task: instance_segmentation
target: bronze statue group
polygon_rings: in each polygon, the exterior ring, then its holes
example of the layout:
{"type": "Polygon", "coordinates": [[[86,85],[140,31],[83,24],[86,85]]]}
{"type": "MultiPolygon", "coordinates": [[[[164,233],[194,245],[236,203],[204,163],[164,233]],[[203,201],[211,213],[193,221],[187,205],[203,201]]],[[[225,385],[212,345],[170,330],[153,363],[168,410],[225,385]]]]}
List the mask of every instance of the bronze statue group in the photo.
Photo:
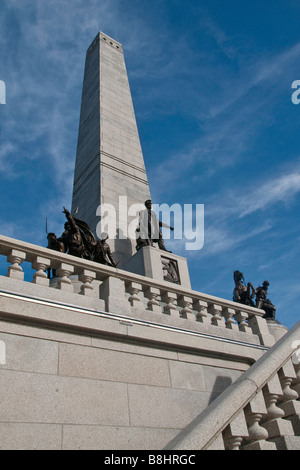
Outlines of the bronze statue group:
{"type": "MultiPolygon", "coordinates": [[[[58,239],[53,232],[47,233],[48,244],[48,248],[77,257],[114,267],[118,265],[113,258],[109,244],[107,243],[108,235],[102,233],[101,240],[97,240],[87,223],[71,214],[68,210],[64,208],[63,212],[67,218],[62,235],[58,239]]],[[[236,269],[234,276],[235,287],[233,293],[233,301],[261,309],[265,311],[264,318],[275,320],[276,309],[272,302],[267,298],[269,282],[265,280],[262,285],[255,288],[250,282],[246,285],[243,274],[236,269]]],[[[139,212],[139,224],[136,231],[137,235],[137,240],[136,249],[138,250],[145,246],[153,246],[153,242],[156,242],[161,250],[168,251],[165,246],[160,227],[164,226],[152,210],[152,204],[151,200],[146,200],[145,205],[146,209],[139,212]]],[[[48,272],[50,278],[50,269],[48,272]]]]}
{"type": "MultiPolygon", "coordinates": [[[[58,238],[54,232],[47,233],[48,244],[48,248],[75,256],[111,266],[116,267],[117,265],[112,255],[111,250],[107,242],[108,235],[102,233],[101,240],[97,240],[88,224],[75,216],[76,212],[73,216],[65,207],[63,211],[67,219],[64,228],[63,234],[58,238]]],[[[166,225],[159,221],[157,216],[152,210],[152,202],[149,198],[145,203],[146,210],[139,211],[139,224],[136,231],[137,239],[136,249],[138,250],[145,246],[153,246],[154,241],[158,243],[158,246],[161,250],[168,251],[165,247],[160,227],[166,225]]],[[[173,230],[173,227],[167,227],[173,230]]]]}
{"type": "Polygon", "coordinates": [[[265,311],[265,315],[262,317],[275,320],[276,309],[272,302],[267,297],[268,293],[269,281],[263,281],[262,286],[258,286],[256,289],[249,281],[246,285],[244,278],[244,274],[237,270],[233,274],[235,285],[233,292],[233,301],[261,309],[265,311]],[[255,302],[253,301],[255,296],[255,302]]]}
{"type": "Polygon", "coordinates": [[[64,226],[64,231],[58,239],[54,232],[47,233],[48,244],[48,248],[57,251],[75,256],[81,258],[116,267],[117,265],[112,255],[111,250],[107,242],[108,234],[103,234],[102,240],[97,240],[90,228],[85,222],[71,215],[69,211],[64,208],[63,212],[67,219],[67,221],[64,226]]]}

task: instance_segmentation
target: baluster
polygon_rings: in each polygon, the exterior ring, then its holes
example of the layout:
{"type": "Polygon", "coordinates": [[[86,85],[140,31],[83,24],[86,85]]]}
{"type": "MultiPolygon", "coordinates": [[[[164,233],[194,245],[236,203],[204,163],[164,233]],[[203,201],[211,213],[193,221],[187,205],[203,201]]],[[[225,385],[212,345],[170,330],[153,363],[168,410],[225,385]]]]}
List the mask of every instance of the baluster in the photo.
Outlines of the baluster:
{"type": "Polygon", "coordinates": [[[83,295],[90,297],[94,297],[95,294],[94,289],[92,282],[96,277],[96,273],[92,271],[85,269],[79,274],[79,279],[82,283],[81,287],[80,288],[80,294],[83,295]]]}
{"type": "Polygon", "coordinates": [[[276,450],[276,446],[275,443],[265,441],[268,437],[268,433],[266,429],[259,424],[263,416],[267,414],[267,411],[262,392],[258,392],[258,393],[250,402],[245,409],[245,414],[246,420],[248,424],[248,430],[249,436],[244,439],[249,443],[243,446],[243,450],[276,450]]]}
{"type": "Polygon", "coordinates": [[[45,286],[49,286],[49,280],[46,272],[45,272],[48,267],[50,267],[51,263],[50,259],[45,258],[40,256],[36,256],[36,257],[32,264],[32,268],[36,270],[35,274],[34,272],[32,283],[45,286]]]}
{"type": "Polygon", "coordinates": [[[238,327],[239,331],[244,332],[246,332],[250,333],[251,331],[249,324],[247,322],[248,317],[248,313],[247,313],[243,311],[238,311],[235,315],[235,319],[236,319],[238,323],[238,327]]]}
{"type": "Polygon", "coordinates": [[[290,360],[280,369],[278,373],[282,388],[283,392],[283,398],[279,405],[283,410],[285,414],[285,417],[289,417],[296,414],[300,414],[300,401],[296,401],[299,397],[297,392],[291,388],[291,384],[297,377],[292,361],[290,360]]]}
{"type": "Polygon", "coordinates": [[[166,291],[163,295],[162,298],[163,302],[167,303],[166,304],[162,312],[168,315],[179,317],[178,316],[178,312],[175,303],[177,300],[177,294],[173,292],[166,291]]]}
{"type": "Polygon", "coordinates": [[[296,391],[297,392],[299,397],[300,397],[300,365],[299,363],[297,364],[294,363],[294,367],[296,375],[296,378],[293,380],[292,385],[292,389],[296,391]]]}
{"type": "Polygon", "coordinates": [[[223,432],[223,437],[226,450],[239,450],[243,439],[249,436],[247,425],[244,413],[240,412],[226,428],[223,432]]]}
{"type": "Polygon", "coordinates": [[[278,399],[283,396],[283,393],[279,378],[277,374],[264,386],[263,390],[263,394],[265,399],[267,410],[267,415],[262,425],[266,429],[268,433],[269,439],[273,438],[277,438],[276,441],[277,445],[281,436],[293,436],[293,429],[291,424],[289,421],[282,419],[284,416],[284,411],[277,406],[278,399]]]}
{"type": "Polygon", "coordinates": [[[68,277],[74,272],[74,268],[72,265],[65,263],[61,263],[56,271],[56,273],[59,277],[57,285],[57,288],[61,290],[70,292],[74,292],[74,289],[71,281],[68,277]]]}
{"type": "MultiPolygon", "coordinates": [[[[297,413],[288,417],[292,424],[295,436],[300,436],[300,412],[298,409],[297,413]]],[[[300,397],[300,364],[295,364],[294,362],[294,366],[296,374],[296,379],[293,379],[292,385],[292,389],[297,392],[299,397],[300,397]]],[[[299,404],[295,405],[297,409],[299,408],[299,404]]],[[[296,403],[298,403],[299,403],[299,399],[298,399],[296,403]]]]}
{"type": "Polygon", "coordinates": [[[212,325],[220,326],[224,326],[224,320],[221,315],[222,311],[222,307],[220,305],[211,303],[213,304],[209,304],[208,311],[210,314],[211,312],[212,317],[211,321],[212,325]]]}
{"type": "Polygon", "coordinates": [[[22,262],[26,259],[26,253],[22,251],[14,249],[12,249],[7,257],[7,261],[10,263],[6,277],[7,277],[20,280],[24,280],[24,273],[22,267],[20,266],[22,262]]]}
{"type": "Polygon", "coordinates": [[[196,311],[196,321],[207,324],[211,324],[211,321],[209,317],[208,319],[208,314],[207,310],[208,306],[207,302],[197,299],[194,303],[193,307],[196,311]]]}
{"type": "Polygon", "coordinates": [[[141,301],[140,296],[139,298],[138,293],[142,291],[142,285],[138,283],[134,282],[130,282],[128,285],[128,290],[130,294],[130,296],[128,299],[129,302],[132,307],[142,308],[143,307],[141,301]]]}
{"type": "Polygon", "coordinates": [[[149,300],[147,304],[148,310],[159,313],[162,313],[162,310],[160,305],[158,301],[157,302],[157,298],[160,294],[160,290],[158,288],[150,287],[145,291],[146,298],[147,297],[149,300]]]}
{"type": "Polygon", "coordinates": [[[179,304],[182,308],[180,311],[180,317],[183,318],[189,319],[195,321],[195,313],[194,315],[191,308],[193,301],[194,300],[190,297],[186,296],[180,296],[179,300],[179,304]]]}
{"type": "Polygon", "coordinates": [[[225,324],[226,328],[233,330],[239,330],[238,326],[233,317],[233,315],[234,317],[236,312],[234,309],[230,308],[224,308],[223,313],[222,311],[224,318],[225,316],[225,324]]]}

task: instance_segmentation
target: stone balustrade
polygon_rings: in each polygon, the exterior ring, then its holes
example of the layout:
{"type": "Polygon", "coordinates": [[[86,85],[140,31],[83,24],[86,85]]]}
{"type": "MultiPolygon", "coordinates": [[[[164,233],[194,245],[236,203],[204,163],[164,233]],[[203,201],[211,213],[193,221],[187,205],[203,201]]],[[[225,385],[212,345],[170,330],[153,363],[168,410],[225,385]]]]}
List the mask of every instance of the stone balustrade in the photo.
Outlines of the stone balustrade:
{"type": "MultiPolygon", "coordinates": [[[[67,329],[75,322],[75,331],[86,311],[94,317],[100,315],[104,322],[114,323],[113,327],[98,323],[102,334],[119,334],[115,327],[131,329],[133,325],[153,326],[158,333],[153,340],[153,331],[141,333],[146,341],[167,344],[171,341],[163,329],[171,331],[183,351],[193,348],[215,354],[223,354],[226,359],[248,356],[244,362],[250,367],[232,384],[168,444],[167,449],[193,450],[197,449],[250,450],[268,450],[300,448],[300,377],[299,354],[295,355],[295,347],[300,347],[300,322],[276,343],[261,310],[192,290],[171,282],[158,280],[85,260],[0,235],[0,291],[3,297],[27,297],[33,303],[39,302],[77,313],[76,320],[72,315],[67,319],[56,314],[53,322],[61,324],[67,329]],[[179,330],[184,337],[177,338],[179,330]],[[193,342],[193,337],[197,337],[197,343],[193,342]],[[49,269],[53,277],[48,276],[49,269]]],[[[23,310],[14,308],[7,313],[7,319],[13,314],[15,318],[28,319],[33,322],[41,320],[49,324],[52,320],[41,318],[27,306],[23,310]]],[[[137,338],[140,331],[136,327],[131,337],[137,338]]]]}
{"type": "Polygon", "coordinates": [[[234,383],[229,387],[185,429],[181,432],[167,446],[167,450],[187,450],[191,449],[206,450],[300,450],[300,402],[299,395],[300,369],[299,361],[300,337],[300,321],[294,327],[271,348],[234,383]]]}
{"type": "Polygon", "coordinates": [[[216,334],[222,337],[222,332],[229,331],[238,333],[241,341],[247,336],[248,340],[251,334],[251,342],[268,347],[274,345],[274,337],[270,334],[266,320],[262,318],[264,311],[251,307],[188,289],[176,284],[166,281],[160,281],[115,268],[100,264],[6,237],[0,235],[0,268],[3,275],[13,281],[23,281],[36,286],[41,296],[50,295],[51,289],[56,289],[67,295],[75,295],[73,303],[79,302],[78,295],[88,299],[99,300],[99,310],[103,309],[107,312],[136,316],[146,312],[159,316],[164,315],[166,321],[167,317],[181,319],[189,322],[189,329],[200,328],[215,327],[216,334]],[[48,270],[52,270],[56,276],[51,280],[47,275],[48,270]],[[5,261],[9,262],[6,271],[5,267],[5,261]]]}

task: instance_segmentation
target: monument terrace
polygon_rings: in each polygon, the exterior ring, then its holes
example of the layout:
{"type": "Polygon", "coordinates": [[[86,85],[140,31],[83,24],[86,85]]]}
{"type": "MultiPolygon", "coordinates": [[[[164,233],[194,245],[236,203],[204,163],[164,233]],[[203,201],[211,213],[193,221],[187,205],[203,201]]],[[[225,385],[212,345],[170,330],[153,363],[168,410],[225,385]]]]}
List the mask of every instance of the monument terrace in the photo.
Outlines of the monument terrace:
{"type": "Polygon", "coordinates": [[[234,272],[234,301],[192,290],[187,259],[169,251],[161,231],[161,222],[153,210],[150,192],[121,44],[100,31],[87,50],[82,95],[72,203],[72,208],[62,208],[66,222],[61,234],[48,233],[48,247],[42,247],[0,235],[0,260],[6,271],[0,278],[0,393],[1,449],[132,449],[202,450],[206,449],[263,450],[300,449],[300,368],[299,363],[300,321],[289,331],[275,319],[275,306],[267,299],[268,283],[258,287],[244,283],[242,272],[234,272]],[[102,206],[115,208],[116,238],[97,230],[102,206]],[[126,218],[118,203],[126,199],[127,206],[137,208],[136,237],[126,237],[122,232],[126,218]]]}

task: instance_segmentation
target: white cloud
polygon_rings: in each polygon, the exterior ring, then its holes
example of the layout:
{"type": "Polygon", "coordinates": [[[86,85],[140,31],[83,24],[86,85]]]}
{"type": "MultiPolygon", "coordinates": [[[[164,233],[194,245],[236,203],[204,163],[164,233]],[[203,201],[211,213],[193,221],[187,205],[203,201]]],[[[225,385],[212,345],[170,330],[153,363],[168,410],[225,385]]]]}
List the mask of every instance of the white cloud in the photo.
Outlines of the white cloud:
{"type": "Polygon", "coordinates": [[[234,225],[229,225],[221,224],[221,226],[217,226],[212,223],[208,223],[206,226],[205,235],[205,242],[203,254],[205,256],[228,253],[233,249],[235,249],[249,240],[264,232],[268,231],[272,227],[272,223],[268,220],[264,223],[250,230],[236,232],[234,229],[234,225]]]}
{"type": "Polygon", "coordinates": [[[206,213],[210,218],[214,218],[219,221],[225,221],[231,219],[241,219],[259,211],[263,213],[268,209],[278,203],[288,203],[293,200],[300,192],[300,163],[294,161],[292,170],[288,170],[285,165],[276,169],[276,174],[270,171],[268,178],[258,175],[255,181],[245,184],[243,180],[241,182],[237,181],[234,187],[230,187],[207,198],[206,207],[206,213]]]}
{"type": "Polygon", "coordinates": [[[9,142],[4,142],[1,144],[0,151],[0,174],[1,176],[1,172],[7,179],[15,178],[16,176],[15,169],[14,171],[13,164],[13,157],[15,150],[16,152],[16,147],[13,143],[9,142]]]}
{"type": "Polygon", "coordinates": [[[300,172],[295,172],[283,175],[266,182],[266,183],[253,189],[249,195],[241,197],[237,202],[237,208],[240,212],[240,217],[243,217],[252,213],[258,210],[264,210],[270,206],[278,202],[286,202],[300,192],[300,172]]]}
{"type": "Polygon", "coordinates": [[[19,238],[19,237],[21,234],[17,224],[15,223],[8,223],[2,220],[0,220],[0,233],[12,238],[19,238]]]}
{"type": "MultiPolygon", "coordinates": [[[[197,173],[202,178],[210,178],[224,168],[237,165],[245,155],[250,157],[252,147],[273,118],[275,104],[282,94],[286,96],[287,90],[282,88],[286,85],[286,70],[294,68],[300,52],[300,42],[287,49],[271,56],[249,57],[244,67],[240,67],[238,75],[228,75],[225,64],[216,77],[216,69],[209,64],[204,67],[211,83],[210,88],[195,93],[193,73],[198,69],[195,65],[190,72],[191,81],[188,88],[194,94],[194,99],[185,91],[183,96],[187,101],[191,115],[199,124],[199,135],[183,149],[179,149],[168,160],[164,159],[151,173],[155,193],[162,196],[164,188],[163,182],[164,176],[172,166],[172,181],[181,186],[187,183],[184,176],[193,173],[197,181],[197,173]],[[211,92],[215,89],[215,95],[211,92]]],[[[237,51],[231,51],[229,39],[218,27],[208,20],[206,27],[215,37],[220,46],[229,44],[228,55],[236,56],[237,51]]],[[[272,200],[275,196],[275,191],[271,184],[265,188],[272,200]]],[[[286,196],[291,190],[282,188],[277,188],[278,193],[283,190],[286,196]]],[[[180,96],[181,90],[174,88],[173,92],[180,96]]],[[[200,73],[198,80],[200,84],[204,76],[200,73]]],[[[287,186],[290,182],[294,188],[295,181],[289,180],[287,186]]],[[[173,96],[174,102],[180,98],[173,96]]],[[[267,200],[262,196],[262,201],[267,200]]]]}

